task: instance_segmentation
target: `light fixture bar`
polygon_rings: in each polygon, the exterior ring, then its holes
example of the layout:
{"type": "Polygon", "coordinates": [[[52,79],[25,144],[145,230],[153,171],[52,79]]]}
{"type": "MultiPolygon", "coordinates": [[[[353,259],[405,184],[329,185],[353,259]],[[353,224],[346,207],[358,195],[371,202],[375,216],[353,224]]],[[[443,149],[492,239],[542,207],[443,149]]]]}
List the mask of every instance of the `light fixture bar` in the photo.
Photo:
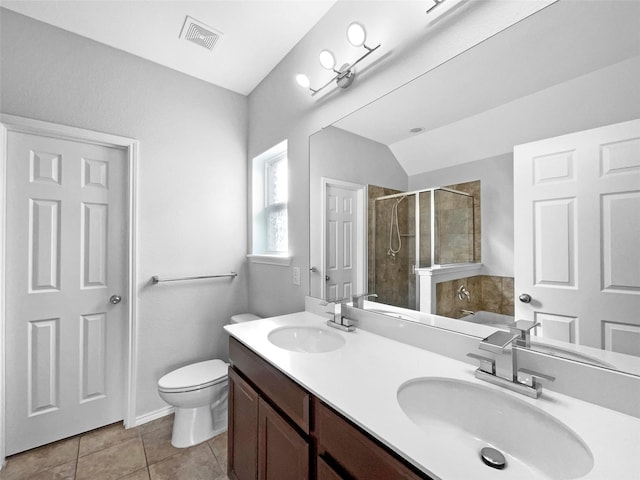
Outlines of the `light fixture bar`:
{"type": "Polygon", "coordinates": [[[367,50],[367,52],[347,67],[336,73],[336,75],[318,89],[312,89],[310,86],[309,88],[312,92],[311,96],[314,96],[328,86],[333,82],[341,79],[349,75],[351,71],[357,64],[379,48],[382,44],[379,44],[375,47],[371,48],[363,45],[367,50]]]}
{"type": "Polygon", "coordinates": [[[447,0],[431,0],[435,3],[425,12],[428,14],[434,10],[439,6],[447,0]]]}

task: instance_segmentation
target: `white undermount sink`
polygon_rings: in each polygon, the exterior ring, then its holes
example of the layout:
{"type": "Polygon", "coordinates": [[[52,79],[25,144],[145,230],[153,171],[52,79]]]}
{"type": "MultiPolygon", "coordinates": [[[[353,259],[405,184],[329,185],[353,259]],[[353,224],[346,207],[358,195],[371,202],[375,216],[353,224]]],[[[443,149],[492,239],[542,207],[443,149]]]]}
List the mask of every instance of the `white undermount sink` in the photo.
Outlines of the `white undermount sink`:
{"type": "Polygon", "coordinates": [[[442,445],[443,453],[433,452],[437,455],[446,455],[477,473],[476,478],[495,478],[568,480],[582,477],[592,469],[594,461],[591,451],[579,436],[557,419],[544,411],[512,395],[466,381],[435,377],[426,377],[408,381],[398,389],[397,399],[402,410],[409,419],[433,438],[438,438],[438,445],[442,445]],[[506,462],[504,469],[498,470],[484,464],[479,451],[484,447],[491,447],[501,452],[506,462]]]}
{"type": "Polygon", "coordinates": [[[291,327],[283,327],[275,329],[268,334],[268,340],[273,344],[279,347],[290,351],[304,353],[323,353],[332,351],[342,347],[345,343],[344,338],[337,333],[326,328],[295,326],[291,327]]]}

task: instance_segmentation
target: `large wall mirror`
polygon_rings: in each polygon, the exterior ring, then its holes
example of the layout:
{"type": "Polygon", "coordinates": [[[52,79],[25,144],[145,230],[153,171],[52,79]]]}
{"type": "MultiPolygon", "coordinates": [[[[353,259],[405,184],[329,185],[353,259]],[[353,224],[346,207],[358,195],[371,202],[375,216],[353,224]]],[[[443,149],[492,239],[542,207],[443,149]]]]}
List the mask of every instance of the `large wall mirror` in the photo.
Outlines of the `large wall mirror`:
{"type": "MultiPolygon", "coordinates": [[[[640,3],[559,1],[310,136],[310,295],[328,300],[370,292],[379,295],[364,302],[365,308],[482,337],[523,317],[539,322],[531,348],[555,356],[640,375],[640,203],[640,128],[634,120],[640,118],[640,3]],[[519,166],[516,146],[622,123],[629,134],[621,141],[607,141],[609,155],[617,155],[615,176],[624,184],[615,196],[596,193],[593,216],[596,233],[589,234],[575,223],[588,202],[554,202],[541,218],[530,215],[531,206],[520,199],[532,174],[555,180],[570,172],[577,189],[590,190],[582,181],[580,155],[547,154],[534,166],[519,166]],[[583,288],[587,284],[599,285],[597,293],[614,299],[612,307],[548,310],[539,289],[553,291],[562,306],[587,302],[583,288]],[[550,282],[527,279],[541,252],[530,245],[536,241],[554,254],[545,266],[550,282]],[[572,249],[565,257],[555,243],[565,233],[573,238],[572,249]],[[606,288],[603,278],[611,273],[611,265],[618,269],[616,288],[606,288]],[[578,255],[587,243],[595,246],[592,258],[578,255]],[[577,276],[562,282],[563,265],[577,276]],[[522,222],[540,222],[526,232],[522,222]]],[[[573,194],[555,189],[553,180],[544,189],[565,200],[573,194]]],[[[605,305],[589,297],[590,306],[605,305]]]]}

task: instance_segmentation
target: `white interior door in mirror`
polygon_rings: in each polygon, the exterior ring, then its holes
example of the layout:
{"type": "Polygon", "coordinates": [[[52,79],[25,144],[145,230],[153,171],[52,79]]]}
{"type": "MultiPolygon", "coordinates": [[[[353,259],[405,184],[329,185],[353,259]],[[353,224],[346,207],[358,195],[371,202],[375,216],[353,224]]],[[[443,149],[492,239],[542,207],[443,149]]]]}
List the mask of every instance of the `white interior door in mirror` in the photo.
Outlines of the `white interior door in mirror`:
{"type": "Polygon", "coordinates": [[[12,454],[121,420],[123,416],[123,359],[126,312],[125,303],[110,301],[110,297],[127,291],[126,210],[126,154],[123,150],[79,142],[13,132],[8,133],[7,185],[6,388],[6,422],[7,454],[12,454]]]}
{"type": "Polygon", "coordinates": [[[323,298],[330,300],[349,297],[354,294],[363,292],[365,277],[363,273],[365,247],[364,242],[364,186],[360,185],[323,179],[324,205],[325,218],[323,223],[324,227],[325,255],[323,264],[325,281],[324,285],[323,298]]]}
{"type": "Polygon", "coordinates": [[[516,301],[515,312],[518,319],[539,320],[542,324],[542,336],[640,356],[640,342],[619,341],[619,338],[640,338],[640,250],[638,246],[640,239],[640,119],[518,146],[514,148],[515,234],[515,279],[516,296],[527,292],[532,298],[530,304],[516,301]]]}

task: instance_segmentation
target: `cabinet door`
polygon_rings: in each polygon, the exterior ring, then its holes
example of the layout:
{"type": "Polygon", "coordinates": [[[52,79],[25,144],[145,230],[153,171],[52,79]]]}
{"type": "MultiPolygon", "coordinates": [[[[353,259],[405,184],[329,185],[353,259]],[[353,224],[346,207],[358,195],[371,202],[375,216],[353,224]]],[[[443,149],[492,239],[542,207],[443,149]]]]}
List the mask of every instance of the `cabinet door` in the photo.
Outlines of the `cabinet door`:
{"type": "Polygon", "coordinates": [[[324,461],[322,457],[317,457],[317,472],[316,480],[343,480],[343,478],[329,465],[324,461]]]}
{"type": "Polygon", "coordinates": [[[310,394],[296,383],[234,338],[230,338],[229,345],[229,355],[232,365],[248,379],[255,386],[257,391],[274,405],[306,434],[309,433],[310,394]]]}
{"type": "Polygon", "coordinates": [[[258,469],[258,422],[259,400],[257,392],[230,367],[229,372],[229,398],[228,445],[229,477],[238,480],[256,480],[258,469]]]}
{"type": "Polygon", "coordinates": [[[259,454],[258,480],[309,480],[309,447],[305,439],[263,400],[259,398],[259,426],[258,430],[259,440],[258,450],[259,454]]]}

